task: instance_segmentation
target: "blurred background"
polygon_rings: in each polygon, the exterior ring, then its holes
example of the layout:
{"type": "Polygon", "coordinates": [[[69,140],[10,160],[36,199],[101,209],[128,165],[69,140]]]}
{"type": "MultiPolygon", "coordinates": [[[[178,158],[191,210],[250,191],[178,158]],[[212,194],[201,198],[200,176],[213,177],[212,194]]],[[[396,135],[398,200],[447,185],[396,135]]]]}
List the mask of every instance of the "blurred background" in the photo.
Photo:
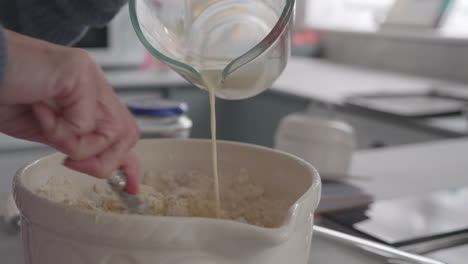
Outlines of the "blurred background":
{"type": "MultiPolygon", "coordinates": [[[[349,178],[358,189],[329,185],[330,202],[336,194],[342,194],[341,200],[356,201],[355,204],[332,203],[323,205],[325,211],[367,205],[373,200],[431,193],[436,190],[460,187],[468,185],[468,154],[468,13],[468,0],[297,0],[296,16],[292,41],[292,56],[285,71],[271,89],[253,98],[239,101],[217,100],[218,139],[246,142],[284,150],[302,157],[317,166],[324,179],[349,178]]],[[[193,86],[146,52],[136,37],[129,18],[128,8],[124,8],[108,27],[90,30],[75,46],[87,50],[103,68],[110,83],[134,114],[145,138],[172,137],[210,138],[208,94],[193,86]],[[157,110],[174,110],[170,116],[157,114],[142,115],[141,108],[149,105],[157,110]]],[[[14,173],[23,164],[52,151],[44,146],[0,135],[0,160],[3,168],[0,177],[0,193],[9,194],[14,173]]],[[[422,211],[409,217],[410,222],[398,223],[405,226],[413,226],[424,234],[440,234],[441,230],[434,227],[435,212],[422,211]]],[[[356,212],[351,214],[331,216],[335,223],[354,225],[341,219],[356,219],[356,212]]],[[[466,225],[456,225],[452,231],[468,230],[468,215],[458,215],[466,225]]],[[[462,198],[441,198],[463,207],[467,191],[462,198]]],[[[468,248],[464,248],[458,259],[467,260],[468,248]]],[[[402,241],[411,242],[414,237],[397,237],[402,241]]],[[[359,234],[371,231],[361,226],[359,234]]],[[[428,200],[440,205],[439,200],[432,197],[428,200]]],[[[369,237],[379,237],[379,232],[374,232],[369,237]]],[[[442,220],[441,226],[451,226],[442,220]]]]}
{"type": "MultiPolygon", "coordinates": [[[[468,0],[428,0],[424,1],[370,0],[298,0],[297,4],[293,38],[292,59],[283,75],[269,91],[254,98],[243,101],[218,101],[219,135],[221,139],[236,140],[268,146],[274,146],[274,136],[280,119],[293,112],[304,112],[314,116],[342,120],[351,124],[356,132],[358,149],[365,149],[464,136],[468,133],[464,111],[464,103],[468,98],[468,75],[466,71],[468,58],[468,0]]],[[[158,97],[185,102],[189,108],[185,114],[191,119],[190,137],[209,138],[208,115],[208,96],[192,86],[146,52],[138,40],[131,25],[127,8],[124,8],[111,24],[103,28],[91,29],[75,46],[87,50],[103,67],[111,84],[122,98],[137,98],[158,97]]],[[[26,143],[3,137],[6,145],[21,145],[26,143]]]]}

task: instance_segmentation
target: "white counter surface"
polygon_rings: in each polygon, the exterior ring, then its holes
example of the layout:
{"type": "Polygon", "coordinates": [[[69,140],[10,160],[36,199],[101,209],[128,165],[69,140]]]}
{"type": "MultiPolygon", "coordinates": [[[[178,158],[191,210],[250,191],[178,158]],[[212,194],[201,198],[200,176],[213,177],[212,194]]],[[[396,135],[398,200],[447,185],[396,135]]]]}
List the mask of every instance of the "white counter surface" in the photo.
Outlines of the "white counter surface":
{"type": "Polygon", "coordinates": [[[349,96],[359,94],[365,94],[383,92],[392,92],[411,93],[427,91],[437,82],[433,80],[420,78],[398,74],[376,71],[348,66],[329,62],[323,60],[303,58],[292,58],[286,69],[274,85],[273,90],[334,104],[341,104],[349,96]]]}
{"type": "Polygon", "coordinates": [[[378,198],[389,198],[422,194],[432,191],[463,186],[468,186],[468,139],[447,140],[436,142],[393,147],[387,149],[362,151],[355,154],[350,174],[368,178],[364,180],[357,180],[352,182],[368,190],[378,198]]]}

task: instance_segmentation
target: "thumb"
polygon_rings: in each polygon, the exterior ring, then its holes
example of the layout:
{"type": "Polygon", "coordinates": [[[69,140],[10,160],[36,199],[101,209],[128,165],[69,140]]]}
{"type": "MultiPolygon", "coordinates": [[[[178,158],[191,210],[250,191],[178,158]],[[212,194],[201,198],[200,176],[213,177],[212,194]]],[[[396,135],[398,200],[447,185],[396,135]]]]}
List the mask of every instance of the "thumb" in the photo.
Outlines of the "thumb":
{"type": "Polygon", "coordinates": [[[95,125],[93,113],[91,107],[87,108],[73,107],[72,109],[62,110],[62,112],[49,104],[44,102],[33,104],[32,108],[33,112],[41,127],[43,134],[48,141],[58,143],[70,138],[85,134],[93,130],[95,125]]]}

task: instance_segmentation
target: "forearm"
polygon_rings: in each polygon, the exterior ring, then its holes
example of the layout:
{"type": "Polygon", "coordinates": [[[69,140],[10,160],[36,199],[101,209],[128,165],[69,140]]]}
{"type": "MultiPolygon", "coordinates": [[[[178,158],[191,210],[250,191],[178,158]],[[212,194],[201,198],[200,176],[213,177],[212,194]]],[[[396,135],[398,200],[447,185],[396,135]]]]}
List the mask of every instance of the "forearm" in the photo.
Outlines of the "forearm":
{"type": "Polygon", "coordinates": [[[128,0],[17,0],[17,19],[21,33],[55,43],[67,45],[79,38],[90,26],[100,26],[109,22],[126,2],[128,0]]]}

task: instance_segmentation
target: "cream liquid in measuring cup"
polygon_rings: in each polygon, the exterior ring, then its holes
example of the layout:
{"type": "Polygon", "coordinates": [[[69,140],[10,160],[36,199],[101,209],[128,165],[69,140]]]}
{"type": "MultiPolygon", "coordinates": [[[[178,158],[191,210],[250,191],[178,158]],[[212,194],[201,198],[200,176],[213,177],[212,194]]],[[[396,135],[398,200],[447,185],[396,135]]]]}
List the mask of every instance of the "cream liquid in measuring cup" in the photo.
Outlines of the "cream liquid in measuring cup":
{"type": "Polygon", "coordinates": [[[243,99],[250,98],[260,93],[266,89],[272,86],[277,77],[274,68],[276,65],[269,64],[271,65],[259,65],[255,67],[250,67],[243,69],[241,69],[231,74],[224,79],[222,79],[223,70],[205,70],[201,72],[203,81],[205,87],[209,91],[208,85],[206,83],[206,79],[213,84],[216,96],[225,99],[243,99]]]}

